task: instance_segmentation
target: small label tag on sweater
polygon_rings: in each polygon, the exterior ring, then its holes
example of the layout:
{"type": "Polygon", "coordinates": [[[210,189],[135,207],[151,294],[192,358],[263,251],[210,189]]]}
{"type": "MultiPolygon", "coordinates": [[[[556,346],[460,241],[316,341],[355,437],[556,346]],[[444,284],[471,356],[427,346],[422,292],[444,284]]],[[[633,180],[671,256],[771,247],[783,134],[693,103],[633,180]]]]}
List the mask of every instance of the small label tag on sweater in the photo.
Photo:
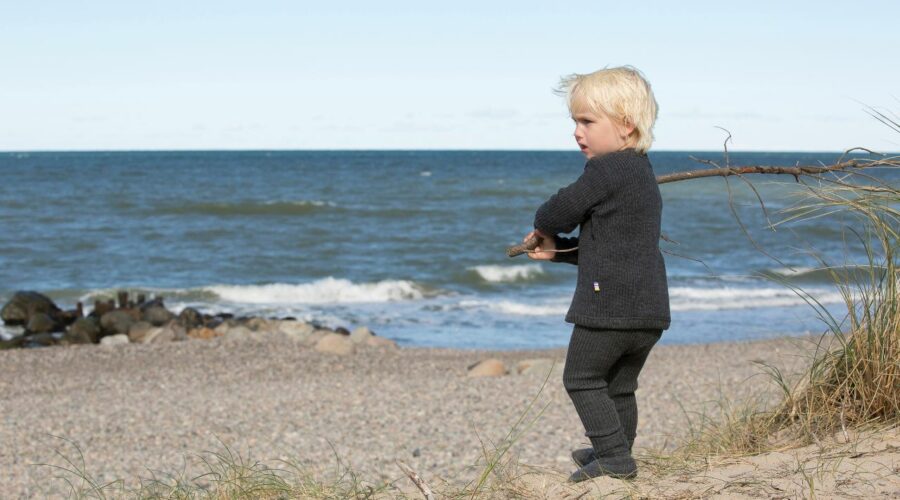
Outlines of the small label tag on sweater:
{"type": "Polygon", "coordinates": [[[593,291],[598,293],[600,290],[599,286],[599,282],[595,281],[593,283],[593,289],[595,290],[593,291]]]}

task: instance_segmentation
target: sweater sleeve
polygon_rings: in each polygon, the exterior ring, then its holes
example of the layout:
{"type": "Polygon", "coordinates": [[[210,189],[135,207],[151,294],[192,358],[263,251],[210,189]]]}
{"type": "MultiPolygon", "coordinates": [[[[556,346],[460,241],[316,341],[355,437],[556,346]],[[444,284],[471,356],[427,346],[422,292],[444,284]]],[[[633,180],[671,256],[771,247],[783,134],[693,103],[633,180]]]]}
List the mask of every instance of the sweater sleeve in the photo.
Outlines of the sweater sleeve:
{"type": "MultiPolygon", "coordinates": [[[[557,252],[551,260],[553,262],[561,262],[578,265],[578,249],[570,252],[557,252]]],[[[563,237],[556,235],[554,235],[557,250],[558,249],[570,249],[578,246],[580,236],[570,237],[563,237]]]]}
{"type": "Polygon", "coordinates": [[[583,172],[579,178],[569,185],[560,189],[538,208],[534,220],[534,227],[547,235],[555,235],[559,233],[570,233],[586,218],[590,209],[606,198],[609,192],[609,185],[607,171],[608,166],[602,157],[592,157],[586,164],[583,172]]]}

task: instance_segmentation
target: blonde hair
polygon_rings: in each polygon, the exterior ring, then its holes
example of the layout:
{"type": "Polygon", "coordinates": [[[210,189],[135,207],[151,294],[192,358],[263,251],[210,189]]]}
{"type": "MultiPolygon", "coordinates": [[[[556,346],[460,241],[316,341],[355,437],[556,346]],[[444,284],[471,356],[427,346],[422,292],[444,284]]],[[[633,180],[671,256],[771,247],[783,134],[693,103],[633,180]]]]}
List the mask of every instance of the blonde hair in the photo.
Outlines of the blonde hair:
{"type": "Polygon", "coordinates": [[[657,117],[658,107],[650,85],[639,70],[630,65],[602,69],[586,74],[573,73],[560,79],[560,87],[552,92],[566,97],[567,106],[571,115],[586,109],[596,114],[604,114],[620,126],[632,124],[636,127],[626,141],[641,153],[646,153],[654,139],[652,130],[657,117]]]}

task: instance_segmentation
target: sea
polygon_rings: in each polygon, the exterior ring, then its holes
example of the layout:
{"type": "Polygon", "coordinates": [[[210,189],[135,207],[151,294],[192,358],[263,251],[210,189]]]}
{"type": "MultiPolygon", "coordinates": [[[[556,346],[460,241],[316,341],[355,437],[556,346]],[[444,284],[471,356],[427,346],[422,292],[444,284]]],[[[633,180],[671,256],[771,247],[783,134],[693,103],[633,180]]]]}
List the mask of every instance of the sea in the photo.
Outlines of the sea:
{"type": "MultiPolygon", "coordinates": [[[[506,255],[506,248],[521,242],[532,226],[535,211],[545,200],[580,176],[586,160],[578,151],[374,150],[270,151],[0,152],[0,305],[19,290],[39,291],[69,310],[80,300],[88,313],[96,300],[113,299],[118,291],[160,297],[175,314],[189,305],[203,312],[296,318],[349,329],[363,325],[403,346],[509,350],[565,347],[573,327],[564,320],[575,286],[577,266],[506,255]]],[[[738,341],[821,333],[847,320],[847,304],[829,269],[855,272],[868,263],[860,220],[846,211],[805,213],[813,178],[753,174],[744,176],[700,178],[660,184],[663,203],[661,250],[666,261],[672,322],[659,343],[675,344],[738,341]]],[[[829,165],[841,158],[842,152],[649,151],[655,175],[732,165],[829,165]]],[[[873,167],[864,173],[897,183],[897,171],[873,167]]],[[[1,326],[0,337],[17,335],[22,327],[1,326]]]]}

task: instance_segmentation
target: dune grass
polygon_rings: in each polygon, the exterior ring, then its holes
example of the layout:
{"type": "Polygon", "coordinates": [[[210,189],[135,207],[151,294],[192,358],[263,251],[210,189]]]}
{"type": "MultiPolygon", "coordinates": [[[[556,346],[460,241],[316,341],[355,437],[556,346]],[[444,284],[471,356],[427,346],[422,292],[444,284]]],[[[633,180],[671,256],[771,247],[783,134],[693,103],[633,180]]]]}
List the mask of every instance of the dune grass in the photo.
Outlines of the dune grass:
{"type": "Polygon", "coordinates": [[[797,378],[789,377],[774,366],[761,364],[763,370],[783,393],[783,400],[775,408],[764,408],[757,399],[735,403],[723,399],[716,416],[705,415],[691,431],[691,436],[676,452],[685,455],[701,456],[749,454],[813,444],[837,432],[845,434],[850,429],[900,425],[900,271],[897,253],[900,249],[900,193],[897,187],[865,174],[875,183],[857,184],[848,182],[847,178],[861,173],[849,173],[833,180],[820,179],[816,185],[804,184],[805,194],[799,204],[783,210],[790,215],[778,224],[839,213],[851,220],[842,230],[864,249],[867,262],[854,268],[853,264],[836,265],[814,254],[841,294],[847,313],[839,321],[813,296],[783,277],[766,276],[793,290],[808,303],[827,327],[810,353],[807,371],[797,378]]]}

